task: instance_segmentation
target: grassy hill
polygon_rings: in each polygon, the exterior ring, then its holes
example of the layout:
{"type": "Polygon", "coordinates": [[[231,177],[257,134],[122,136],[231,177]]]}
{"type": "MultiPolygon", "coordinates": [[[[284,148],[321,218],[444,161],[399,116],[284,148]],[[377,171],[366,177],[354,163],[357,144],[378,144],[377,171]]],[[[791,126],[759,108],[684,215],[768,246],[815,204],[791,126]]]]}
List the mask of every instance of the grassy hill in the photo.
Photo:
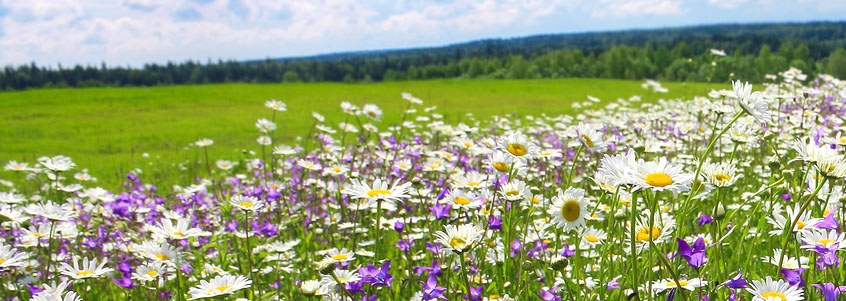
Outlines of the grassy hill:
{"type": "Polygon", "coordinates": [[[279,84],[231,84],[126,88],[46,89],[4,93],[0,108],[0,135],[3,146],[0,150],[0,162],[15,160],[33,162],[38,156],[68,155],[82,168],[90,168],[91,174],[104,180],[116,179],[132,168],[147,166],[150,160],[161,160],[170,163],[199,158],[196,148],[186,148],[189,144],[201,138],[212,138],[216,143],[209,149],[212,159],[238,159],[243,145],[255,145],[254,151],[261,151],[255,140],[260,134],[253,125],[258,118],[271,118],[271,111],[262,105],[265,100],[274,98],[286,102],[289,110],[276,115],[278,127],[274,143],[297,144],[296,137],[306,135],[313,122],[311,111],[326,115],[326,124],[336,128],[346,115],[341,112],[339,102],[346,100],[358,105],[369,103],[377,104],[384,112],[384,121],[375,124],[381,132],[398,122],[407,102],[400,97],[401,92],[409,92],[423,100],[425,106],[436,106],[447,121],[458,121],[469,111],[479,118],[514,113],[521,115],[545,113],[551,115],[577,113],[570,103],[586,101],[588,94],[600,98],[604,102],[640,94],[645,101],[683,96],[703,95],[709,91],[707,84],[664,83],[670,93],[656,93],[642,89],[640,81],[597,79],[544,79],[540,80],[449,80],[394,82],[366,84],[316,83],[279,84]],[[142,153],[148,153],[150,158],[142,158],[142,153]]]}

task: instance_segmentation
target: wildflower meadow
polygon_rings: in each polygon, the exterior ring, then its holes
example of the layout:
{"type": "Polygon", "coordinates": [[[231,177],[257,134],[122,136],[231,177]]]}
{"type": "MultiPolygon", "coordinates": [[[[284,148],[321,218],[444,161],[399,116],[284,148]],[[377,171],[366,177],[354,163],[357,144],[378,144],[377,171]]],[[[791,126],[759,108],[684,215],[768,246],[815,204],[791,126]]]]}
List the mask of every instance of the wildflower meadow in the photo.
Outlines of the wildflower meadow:
{"type": "MultiPolygon", "coordinates": [[[[753,85],[738,79],[729,89],[651,102],[636,95],[601,105],[595,97],[573,105],[571,115],[505,115],[476,119],[470,115],[456,123],[445,122],[440,109],[409,93],[395,96],[406,109],[390,122],[376,104],[340,102],[341,120],[329,120],[318,111],[305,118],[308,134],[298,141],[278,139],[292,117],[284,100],[255,99],[255,110],[265,115],[255,122],[255,141],[236,152],[210,152],[221,143],[199,136],[193,144],[201,169],[189,184],[161,183],[142,166],[125,174],[119,188],[104,189],[85,166],[78,166],[71,158],[58,153],[32,162],[5,161],[0,200],[0,297],[4,300],[540,300],[742,300],[766,301],[837,300],[846,290],[844,215],[845,136],[846,82],[824,74],[811,78],[794,67],[753,85]]],[[[660,82],[647,81],[642,88],[660,92],[668,90],[660,82]]],[[[174,174],[185,172],[174,165],[160,164],[174,174]]]]}

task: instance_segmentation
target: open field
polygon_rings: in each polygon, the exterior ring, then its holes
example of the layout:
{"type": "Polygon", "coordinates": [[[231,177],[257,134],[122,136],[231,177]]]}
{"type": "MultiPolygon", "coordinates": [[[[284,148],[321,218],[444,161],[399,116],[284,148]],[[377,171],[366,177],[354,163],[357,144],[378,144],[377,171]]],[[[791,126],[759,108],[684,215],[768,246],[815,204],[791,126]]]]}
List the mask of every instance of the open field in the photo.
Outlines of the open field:
{"type": "Polygon", "coordinates": [[[664,84],[671,92],[657,95],[641,88],[640,82],[593,80],[483,81],[443,81],[353,85],[331,84],[194,86],[145,89],[47,90],[5,94],[4,153],[0,154],[26,163],[6,162],[0,194],[0,274],[0,296],[16,296],[8,299],[63,300],[194,300],[404,300],[545,300],[714,300],[808,301],[838,295],[846,275],[842,260],[846,237],[843,231],[846,163],[843,115],[846,111],[846,84],[829,76],[808,82],[798,69],[781,73],[777,82],[754,87],[739,81],[716,93],[707,93],[707,85],[664,84]],[[349,116],[380,127],[380,135],[329,133],[349,116]],[[257,136],[274,135],[284,143],[310,145],[307,149],[266,156],[257,136]],[[319,135],[303,135],[312,124],[312,110],[327,115],[319,135]],[[289,111],[279,112],[263,106],[268,97],[285,100],[289,111]],[[367,105],[341,112],[339,101],[379,104],[383,114],[367,105]],[[387,131],[413,108],[402,129],[387,131]],[[102,180],[95,183],[79,172],[85,167],[102,180]],[[644,96],[640,103],[615,98],[636,94],[644,96]],[[491,117],[512,113],[547,117],[491,117]],[[216,142],[187,146],[205,136],[216,142]],[[585,100],[588,94],[602,99],[598,105],[585,100]],[[59,287],[34,286],[55,281],[59,287]],[[399,94],[407,90],[421,99],[399,94]],[[39,159],[36,155],[68,155],[39,159]]]}
{"type": "Polygon", "coordinates": [[[287,84],[234,84],[129,88],[50,89],[0,93],[0,146],[0,160],[34,161],[39,156],[67,155],[102,181],[119,178],[130,169],[147,165],[141,154],[146,153],[167,163],[178,162],[196,156],[195,149],[186,150],[187,145],[201,138],[212,138],[216,146],[209,149],[211,157],[237,159],[237,149],[254,145],[257,135],[253,124],[259,118],[272,119],[262,102],[272,98],[286,102],[289,111],[280,113],[275,117],[280,129],[274,137],[279,142],[291,145],[297,144],[294,137],[306,135],[313,122],[310,112],[317,112],[327,117],[327,124],[335,127],[345,120],[338,104],[344,99],[358,105],[369,103],[378,105],[384,112],[385,120],[376,124],[380,131],[385,131],[389,125],[397,124],[407,103],[399,97],[402,92],[408,92],[424,100],[424,106],[436,106],[447,122],[454,123],[464,118],[464,113],[473,113],[478,119],[513,113],[524,115],[579,113],[571,107],[571,102],[584,102],[588,94],[599,98],[604,102],[639,94],[645,101],[689,95],[704,95],[710,90],[705,83],[663,83],[670,93],[657,93],[641,88],[642,81],[595,79],[545,79],[541,80],[446,80],[378,83],[369,84],[311,83],[287,84]]]}

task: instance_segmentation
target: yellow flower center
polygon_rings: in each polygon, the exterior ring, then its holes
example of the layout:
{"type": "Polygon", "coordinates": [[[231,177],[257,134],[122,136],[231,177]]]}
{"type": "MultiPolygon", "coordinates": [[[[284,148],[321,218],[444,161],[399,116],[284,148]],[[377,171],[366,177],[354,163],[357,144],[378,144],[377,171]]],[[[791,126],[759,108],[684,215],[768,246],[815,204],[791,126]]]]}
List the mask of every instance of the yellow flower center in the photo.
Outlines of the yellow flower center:
{"type": "Polygon", "coordinates": [[[501,296],[494,294],[490,295],[489,295],[488,299],[494,300],[502,298],[501,297],[501,296]]]}
{"type": "Polygon", "coordinates": [[[369,191],[368,190],[367,195],[370,197],[372,197],[384,195],[389,195],[391,192],[389,190],[383,189],[373,189],[369,191]]]}
{"type": "Polygon", "coordinates": [[[785,301],[788,299],[787,298],[784,294],[778,293],[780,292],[768,291],[770,292],[765,292],[761,294],[762,297],[769,300],[771,298],[777,298],[781,301],[785,301]]]}
{"type": "Polygon", "coordinates": [[[348,259],[348,257],[344,254],[338,254],[331,257],[334,260],[339,261],[348,259]]]}
{"type": "Polygon", "coordinates": [[[660,172],[652,173],[646,176],[645,181],[648,185],[659,187],[664,187],[674,183],[673,179],[669,176],[660,172]]]}
{"type": "Polygon", "coordinates": [[[463,239],[458,237],[454,237],[450,242],[450,246],[453,247],[462,247],[466,245],[466,241],[463,239]]]}
{"type": "Polygon", "coordinates": [[[540,202],[535,196],[532,196],[530,199],[532,203],[537,204],[541,203],[540,202]]]}
{"type": "Polygon", "coordinates": [[[661,234],[661,230],[660,229],[656,227],[652,227],[652,228],[647,227],[647,228],[640,229],[636,237],[639,242],[645,242],[649,240],[653,240],[657,239],[660,235],[661,234]],[[651,239],[650,237],[651,234],[651,239]]]}
{"type": "Polygon", "coordinates": [[[820,240],[816,243],[826,246],[831,243],[833,243],[836,241],[828,239],[823,239],[821,240],[820,240]]]}
{"type": "Polygon", "coordinates": [[[82,277],[93,275],[94,273],[90,271],[80,271],[75,274],[78,276],[84,276],[82,277]]]}
{"type": "Polygon", "coordinates": [[[173,235],[179,237],[185,237],[185,235],[183,233],[179,232],[174,232],[173,235]]]}
{"type": "Polygon", "coordinates": [[[470,200],[466,199],[468,198],[461,197],[457,197],[452,201],[456,204],[461,205],[466,205],[470,204],[470,200]]]}
{"type": "Polygon", "coordinates": [[[572,222],[578,219],[580,215],[580,206],[578,201],[572,200],[568,200],[562,207],[561,212],[563,217],[568,221],[572,222]]]}
{"type": "Polygon", "coordinates": [[[239,205],[240,207],[249,208],[253,207],[253,204],[248,202],[240,202],[239,205]]]}
{"type": "Polygon", "coordinates": [[[145,274],[151,277],[155,277],[158,273],[158,271],[156,270],[153,270],[149,271],[145,274]]]}
{"type": "Polygon", "coordinates": [[[469,148],[473,146],[472,144],[468,142],[464,142],[464,146],[467,148],[469,148]]]}
{"type": "MultiPolygon", "coordinates": [[[[667,287],[674,287],[676,286],[676,282],[674,281],[667,283],[667,287]]],[[[689,282],[687,281],[679,281],[679,284],[683,286],[685,286],[689,284],[689,282]]]]}
{"type": "Polygon", "coordinates": [[[159,254],[155,254],[154,257],[156,257],[158,259],[162,261],[166,261],[170,259],[166,255],[159,253],[159,254]]]}
{"type": "Polygon", "coordinates": [[[374,111],[370,111],[369,113],[368,111],[368,115],[374,118],[378,117],[377,116],[377,115],[374,111]]]}
{"type": "Polygon", "coordinates": [[[716,174],[712,177],[720,183],[726,182],[731,180],[731,178],[729,175],[723,174],[716,174]]]}
{"type": "Polygon", "coordinates": [[[800,221],[797,221],[796,224],[797,229],[803,229],[805,226],[804,222],[800,221]]]}
{"type": "Polygon", "coordinates": [[[6,263],[5,262],[5,260],[1,258],[0,259],[0,264],[6,263]]]}
{"type": "Polygon", "coordinates": [[[497,170],[501,172],[506,172],[509,170],[509,166],[506,164],[501,162],[497,162],[493,164],[493,167],[497,170]]]}
{"type": "Polygon", "coordinates": [[[41,232],[36,232],[31,234],[33,235],[31,236],[39,237],[43,236],[43,233],[41,232]]]}
{"type": "Polygon", "coordinates": [[[341,172],[341,168],[336,167],[331,169],[333,170],[331,171],[338,173],[336,172],[341,172]]]}
{"type": "Polygon", "coordinates": [[[471,181],[473,182],[469,182],[468,185],[469,186],[477,186],[481,184],[479,182],[471,181]]]}
{"type": "Polygon", "coordinates": [[[512,154],[516,156],[523,156],[527,154],[527,149],[523,145],[514,143],[516,144],[510,144],[507,146],[507,150],[512,154]]]}
{"type": "Polygon", "coordinates": [[[592,140],[586,135],[582,135],[581,137],[583,138],[585,145],[589,147],[589,148],[593,148],[594,146],[594,144],[592,140]]]}
{"type": "Polygon", "coordinates": [[[221,285],[223,286],[219,286],[211,290],[210,292],[211,294],[211,291],[218,290],[221,294],[230,288],[232,287],[228,285],[221,285]]]}
{"type": "Polygon", "coordinates": [[[589,242],[594,243],[598,242],[599,239],[595,236],[591,235],[587,235],[586,237],[585,235],[585,240],[587,240],[589,242]]]}

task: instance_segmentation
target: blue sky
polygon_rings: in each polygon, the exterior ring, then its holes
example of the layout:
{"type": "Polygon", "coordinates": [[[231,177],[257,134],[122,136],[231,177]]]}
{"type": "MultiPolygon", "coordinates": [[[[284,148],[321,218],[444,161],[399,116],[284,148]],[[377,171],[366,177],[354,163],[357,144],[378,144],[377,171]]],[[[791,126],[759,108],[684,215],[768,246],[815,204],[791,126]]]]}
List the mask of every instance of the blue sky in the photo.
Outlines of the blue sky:
{"type": "Polygon", "coordinates": [[[318,54],[343,51],[433,46],[486,38],[511,37],[545,33],[575,32],[719,23],[740,23],[782,21],[841,20],[846,16],[846,0],[552,0],[548,1],[526,0],[401,0],[397,1],[375,0],[115,0],[96,1],[84,0],[0,0],[0,65],[17,65],[34,61],[40,65],[100,64],[140,66],[148,62],[163,63],[169,61],[233,59],[241,60],[318,54]]]}

